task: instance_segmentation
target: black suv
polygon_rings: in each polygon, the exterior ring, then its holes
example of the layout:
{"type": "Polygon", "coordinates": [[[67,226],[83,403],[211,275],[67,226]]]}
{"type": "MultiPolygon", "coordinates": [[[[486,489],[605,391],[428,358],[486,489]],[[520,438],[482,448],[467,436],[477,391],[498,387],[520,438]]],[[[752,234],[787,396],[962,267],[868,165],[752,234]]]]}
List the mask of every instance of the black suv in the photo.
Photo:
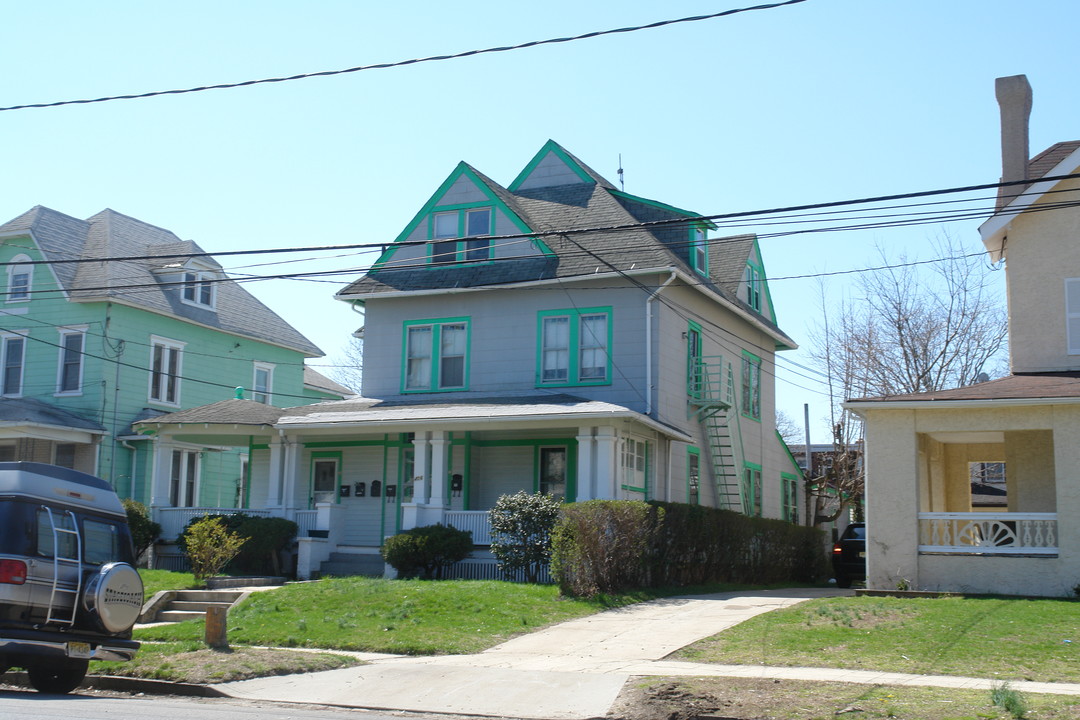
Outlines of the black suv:
{"type": "Polygon", "coordinates": [[[837,586],[841,588],[850,588],[853,580],[866,580],[866,532],[865,523],[858,522],[849,524],[833,547],[832,554],[832,562],[837,586]]]}

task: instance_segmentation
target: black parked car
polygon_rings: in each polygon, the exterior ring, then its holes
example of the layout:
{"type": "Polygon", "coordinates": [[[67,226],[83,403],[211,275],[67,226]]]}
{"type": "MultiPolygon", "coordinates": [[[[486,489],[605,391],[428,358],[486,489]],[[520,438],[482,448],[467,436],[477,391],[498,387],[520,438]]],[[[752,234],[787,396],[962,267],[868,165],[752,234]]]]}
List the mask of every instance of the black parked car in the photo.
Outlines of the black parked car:
{"type": "Polygon", "coordinates": [[[865,523],[858,522],[849,524],[833,547],[832,556],[832,562],[837,586],[841,588],[850,588],[853,580],[866,580],[866,532],[865,523]]]}

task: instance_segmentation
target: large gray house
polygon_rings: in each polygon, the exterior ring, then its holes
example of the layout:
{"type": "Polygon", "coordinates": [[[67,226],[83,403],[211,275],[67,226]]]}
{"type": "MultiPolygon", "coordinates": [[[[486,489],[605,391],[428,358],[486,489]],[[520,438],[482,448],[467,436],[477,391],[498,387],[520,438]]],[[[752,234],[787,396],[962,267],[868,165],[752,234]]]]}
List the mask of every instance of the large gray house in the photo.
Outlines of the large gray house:
{"type": "Polygon", "coordinates": [[[488,543],[486,513],[500,495],[522,489],[556,494],[570,501],[598,498],[656,499],[701,504],[798,522],[802,512],[798,468],[774,429],[775,352],[796,346],[778,326],[755,236],[709,238],[710,224],[695,213],[623,192],[550,140],[506,188],[464,163],[459,164],[366,274],[335,296],[364,312],[364,368],[362,398],[284,409],[235,399],[150,420],[141,425],[162,443],[201,441],[247,445],[251,453],[250,508],[295,518],[304,530],[298,572],[312,576],[331,555],[374,560],[384,537],[413,526],[443,522],[472,531],[477,545],[488,543]]]}

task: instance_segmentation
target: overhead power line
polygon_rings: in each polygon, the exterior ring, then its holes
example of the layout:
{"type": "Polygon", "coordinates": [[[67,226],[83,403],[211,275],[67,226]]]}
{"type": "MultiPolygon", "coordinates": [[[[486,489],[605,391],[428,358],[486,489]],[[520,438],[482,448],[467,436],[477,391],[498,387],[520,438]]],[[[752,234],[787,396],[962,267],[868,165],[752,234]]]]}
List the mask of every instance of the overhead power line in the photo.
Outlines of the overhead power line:
{"type": "Polygon", "coordinates": [[[348,74],[364,71],[387,69],[425,63],[452,60],[478,55],[507,52],[547,45],[567,43],[610,35],[629,33],[677,24],[710,20],[746,12],[772,9],[801,3],[807,0],[787,0],[780,2],[732,9],[716,13],[655,22],[647,24],[586,33],[578,35],[533,41],[512,45],[470,50],[457,53],[351,67],[344,69],[298,74],[287,76],[170,90],[110,96],[88,99],[73,100],[0,107],[0,111],[10,111],[37,108],[47,108],[71,105],[100,103],[119,100],[135,100],[167,95],[176,95],[237,88],[263,84],[278,83],[348,74]]]}

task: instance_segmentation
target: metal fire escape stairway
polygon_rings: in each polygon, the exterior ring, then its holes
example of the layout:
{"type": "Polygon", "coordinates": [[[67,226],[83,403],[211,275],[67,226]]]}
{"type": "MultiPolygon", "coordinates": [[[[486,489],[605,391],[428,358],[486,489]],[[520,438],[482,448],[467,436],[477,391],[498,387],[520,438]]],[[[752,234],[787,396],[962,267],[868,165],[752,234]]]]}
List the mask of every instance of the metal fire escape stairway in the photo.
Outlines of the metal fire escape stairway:
{"type": "Polygon", "coordinates": [[[723,356],[693,358],[688,376],[688,413],[701,423],[707,443],[708,455],[720,507],[747,514],[747,495],[744,491],[742,479],[743,449],[732,362],[724,362],[723,356]]]}

